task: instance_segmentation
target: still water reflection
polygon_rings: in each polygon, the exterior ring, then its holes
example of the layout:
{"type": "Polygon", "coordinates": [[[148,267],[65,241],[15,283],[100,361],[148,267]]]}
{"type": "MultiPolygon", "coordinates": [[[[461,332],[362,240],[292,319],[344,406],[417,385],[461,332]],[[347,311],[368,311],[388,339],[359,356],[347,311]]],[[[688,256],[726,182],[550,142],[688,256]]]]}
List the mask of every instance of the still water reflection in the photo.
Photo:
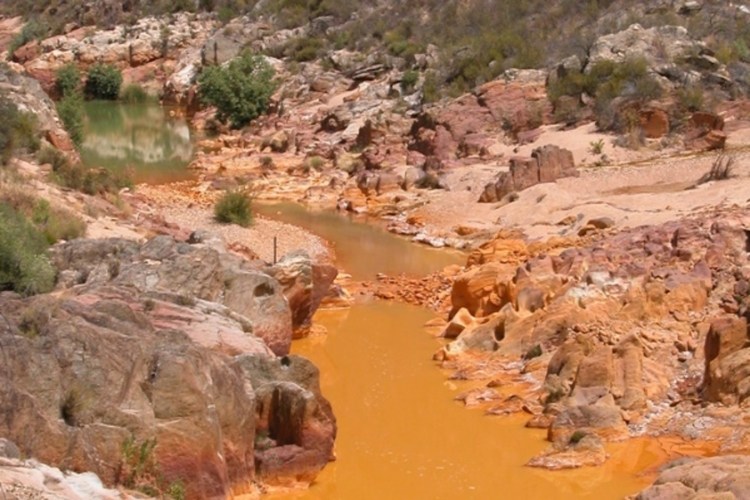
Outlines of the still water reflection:
{"type": "Polygon", "coordinates": [[[85,137],[81,152],[81,158],[85,165],[95,167],[104,167],[117,170],[130,170],[136,182],[145,182],[156,184],[188,179],[191,173],[185,168],[192,159],[193,150],[190,128],[184,119],[170,117],[169,111],[155,102],[132,104],[103,101],[90,101],[85,103],[85,137]]]}

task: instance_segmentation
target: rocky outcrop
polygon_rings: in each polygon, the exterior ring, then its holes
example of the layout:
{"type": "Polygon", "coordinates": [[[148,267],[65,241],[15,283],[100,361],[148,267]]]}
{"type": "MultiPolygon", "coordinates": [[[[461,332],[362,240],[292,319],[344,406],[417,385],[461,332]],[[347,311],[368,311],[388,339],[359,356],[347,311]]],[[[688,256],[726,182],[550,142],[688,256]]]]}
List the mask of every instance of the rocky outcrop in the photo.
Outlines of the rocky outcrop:
{"type": "Polygon", "coordinates": [[[553,448],[530,465],[555,468],[601,463],[605,455],[597,440],[623,439],[634,432],[677,433],[692,438],[734,433],[730,444],[737,446],[749,437],[731,410],[747,401],[750,342],[745,314],[746,277],[748,213],[741,211],[629,230],[605,237],[606,224],[590,225],[589,244],[574,241],[527,244],[507,234],[481,247],[470,256],[471,267],[455,279],[452,291],[452,311],[443,336],[453,340],[434,356],[461,378],[489,379],[488,388],[514,384],[516,399],[494,403],[486,410],[493,415],[522,408],[533,415],[528,426],[546,428],[553,448]],[[712,401],[728,406],[728,410],[710,410],[712,401]],[[719,318],[718,311],[735,311],[719,318]],[[588,445],[578,445],[586,437],[588,445]]]}
{"type": "Polygon", "coordinates": [[[547,99],[546,88],[546,76],[544,72],[533,70],[509,70],[500,77],[477,88],[475,93],[462,96],[446,105],[433,108],[420,115],[411,128],[409,149],[427,156],[435,156],[444,161],[454,160],[459,156],[486,156],[494,138],[507,134],[515,140],[521,132],[532,130],[551,121],[551,105],[547,99]]]}
{"type": "Polygon", "coordinates": [[[291,313],[279,282],[247,262],[203,244],[180,244],[167,237],[157,237],[143,244],[125,240],[77,240],[53,248],[52,259],[59,269],[60,281],[56,293],[24,300],[9,293],[0,297],[0,350],[6,358],[0,370],[0,434],[13,440],[25,456],[32,456],[45,463],[74,471],[93,471],[108,485],[150,486],[162,491],[178,481],[184,485],[188,497],[213,497],[252,490],[254,480],[276,483],[309,482],[331,458],[336,426],[330,407],[319,391],[317,369],[300,357],[276,357],[266,345],[285,354],[291,335],[291,313]]]}
{"type": "Polygon", "coordinates": [[[689,498],[724,498],[741,499],[750,497],[750,457],[744,456],[723,456],[701,459],[687,459],[668,465],[660,474],[654,484],[633,498],[637,500],[647,500],[689,498]]]}
{"type": "Polygon", "coordinates": [[[577,176],[577,173],[572,153],[567,150],[554,145],[547,145],[533,150],[530,158],[515,157],[510,159],[509,171],[500,173],[495,182],[488,184],[479,198],[479,202],[490,203],[499,201],[511,193],[521,191],[539,183],[552,182],[561,177],[577,176]]]}
{"type": "Polygon", "coordinates": [[[0,94],[14,103],[20,111],[34,115],[41,135],[56,148],[70,155],[77,157],[74,146],[58,117],[55,105],[42,88],[39,82],[33,78],[22,74],[21,70],[15,65],[3,65],[0,69],[0,94]]]}
{"type": "Polygon", "coordinates": [[[157,237],[142,245],[126,240],[92,240],[74,241],[58,246],[53,250],[52,258],[61,275],[61,286],[84,284],[90,287],[105,284],[132,287],[140,293],[160,294],[165,293],[180,297],[185,302],[200,300],[222,304],[245,320],[251,332],[265,342],[274,353],[281,355],[288,354],[292,336],[291,310],[278,282],[263,271],[264,263],[253,266],[238,257],[218,251],[207,245],[192,245],[176,242],[168,236],[157,237]]]}

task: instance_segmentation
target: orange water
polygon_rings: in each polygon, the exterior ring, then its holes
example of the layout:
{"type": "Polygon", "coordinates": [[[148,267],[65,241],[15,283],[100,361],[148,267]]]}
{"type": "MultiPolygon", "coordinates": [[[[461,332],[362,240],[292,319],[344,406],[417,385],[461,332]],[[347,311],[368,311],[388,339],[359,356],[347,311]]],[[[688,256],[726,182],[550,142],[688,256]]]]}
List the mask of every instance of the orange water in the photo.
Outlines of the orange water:
{"type": "MultiPolygon", "coordinates": [[[[523,417],[504,418],[484,416],[481,411],[468,410],[453,400],[462,389],[437,367],[430,358],[440,345],[423,328],[424,323],[435,316],[428,310],[403,304],[372,301],[341,311],[320,311],[315,322],[326,327],[329,333],[294,342],[293,351],[312,360],[320,368],[322,391],[331,402],[338,420],[339,432],[336,444],[337,461],[328,465],[309,490],[274,494],[271,498],[340,499],[447,499],[464,498],[543,499],[569,498],[614,499],[639,491],[653,479],[653,467],[665,459],[665,452],[656,440],[635,440],[608,448],[612,457],[604,467],[553,472],[523,466],[533,456],[547,447],[544,431],[525,429],[523,417]]],[[[429,272],[446,264],[446,255],[405,241],[382,231],[330,213],[321,219],[286,204],[283,214],[286,220],[312,229],[346,251],[336,251],[343,267],[363,277],[386,267],[392,272],[429,272]],[[351,235],[366,238],[367,245],[357,246],[351,235]]],[[[449,262],[457,257],[447,254],[449,262]]]]}

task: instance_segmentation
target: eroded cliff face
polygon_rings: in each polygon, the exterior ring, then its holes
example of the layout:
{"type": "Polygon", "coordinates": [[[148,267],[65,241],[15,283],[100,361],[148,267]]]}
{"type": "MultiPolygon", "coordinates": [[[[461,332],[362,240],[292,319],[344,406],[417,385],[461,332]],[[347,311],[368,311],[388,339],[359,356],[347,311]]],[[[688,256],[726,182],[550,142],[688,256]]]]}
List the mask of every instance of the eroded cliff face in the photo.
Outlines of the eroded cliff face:
{"type": "Polygon", "coordinates": [[[157,237],[143,244],[121,239],[72,241],[55,247],[51,254],[60,276],[56,293],[24,299],[6,292],[0,298],[0,313],[4,319],[0,336],[0,350],[3,354],[0,433],[15,442],[23,454],[64,469],[95,472],[106,484],[156,488],[158,492],[180,482],[190,497],[215,497],[255,489],[255,483],[309,483],[331,458],[337,425],[329,404],[320,392],[317,369],[303,358],[286,356],[292,336],[292,311],[280,285],[260,262],[251,263],[202,243],[178,243],[168,237],[157,237]]]}
{"type": "Polygon", "coordinates": [[[606,457],[598,440],[616,440],[631,436],[667,434],[693,439],[717,440],[721,451],[746,450],[750,437],[741,421],[747,395],[747,358],[748,332],[746,315],[748,258],[747,243],[748,212],[734,209],[657,226],[638,228],[604,236],[606,224],[594,221],[584,238],[527,244],[522,240],[500,237],[474,252],[469,260],[470,268],[454,282],[452,319],[442,335],[453,340],[435,355],[443,366],[455,370],[457,377],[489,381],[486,386],[463,397],[469,405],[483,404],[492,415],[524,410],[532,414],[529,426],[547,428],[552,447],[548,453],[532,460],[531,465],[555,468],[601,463],[606,457]],[[512,396],[502,395],[497,388],[518,384],[512,396]]]}

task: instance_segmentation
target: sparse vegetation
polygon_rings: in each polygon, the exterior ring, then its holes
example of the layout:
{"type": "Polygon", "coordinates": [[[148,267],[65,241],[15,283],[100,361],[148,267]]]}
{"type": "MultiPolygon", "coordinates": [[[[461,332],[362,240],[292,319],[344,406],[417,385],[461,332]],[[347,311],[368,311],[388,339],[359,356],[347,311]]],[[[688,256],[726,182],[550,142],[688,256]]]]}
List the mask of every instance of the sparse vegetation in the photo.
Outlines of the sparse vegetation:
{"type": "Polygon", "coordinates": [[[198,79],[199,91],[202,101],[217,108],[217,117],[222,123],[229,122],[233,128],[241,128],[260,115],[266,112],[272,94],[275,88],[273,67],[262,57],[246,51],[239,57],[230,62],[227,67],[218,67],[214,66],[205,68],[198,79]]]}
{"type": "Polygon", "coordinates": [[[29,20],[23,27],[20,33],[15,36],[11,42],[8,51],[10,56],[19,48],[34,40],[43,38],[49,32],[49,27],[35,20],[29,20]]]}
{"type": "Polygon", "coordinates": [[[21,214],[5,203],[0,203],[0,290],[11,290],[24,295],[32,295],[50,291],[54,285],[55,277],[55,271],[45,254],[48,246],[48,242],[42,232],[35,227],[21,214]]]}
{"type": "Polygon", "coordinates": [[[529,360],[542,356],[543,352],[541,345],[537,344],[532,347],[524,354],[523,359],[525,360],[529,360]]]}
{"type": "Polygon", "coordinates": [[[592,154],[597,155],[599,155],[603,153],[604,145],[604,139],[600,139],[596,141],[591,141],[589,145],[589,150],[592,154]]]}
{"type": "Polygon", "coordinates": [[[85,88],[86,96],[93,99],[116,100],[119,95],[122,82],[122,74],[116,67],[106,64],[96,64],[88,70],[85,88]]]}
{"type": "Polygon", "coordinates": [[[150,98],[149,94],[138,84],[129,84],[123,88],[120,94],[120,100],[126,103],[131,104],[143,103],[149,100],[150,98]]]}
{"type": "Polygon", "coordinates": [[[735,165],[735,157],[721,153],[713,163],[711,168],[697,183],[701,184],[713,181],[719,181],[726,180],[732,177],[735,165]]]}
{"type": "Polygon", "coordinates": [[[133,186],[133,182],[128,175],[103,168],[89,168],[79,163],[73,163],[61,152],[52,148],[43,148],[36,157],[40,163],[49,163],[52,167],[52,179],[62,186],[77,190],[92,195],[98,195],[118,192],[120,189],[133,186]]]}
{"type": "Polygon", "coordinates": [[[574,445],[578,444],[581,440],[587,436],[586,432],[581,430],[578,430],[574,431],[569,440],[569,444],[574,445]]]}
{"type": "Polygon", "coordinates": [[[76,92],[66,94],[64,98],[57,104],[57,110],[64,127],[76,147],[81,147],[84,137],[84,114],[83,101],[81,95],[76,92]]]}
{"type": "Polygon", "coordinates": [[[249,226],[253,221],[252,204],[251,199],[247,193],[240,191],[228,191],[219,199],[214,208],[214,212],[215,218],[218,222],[236,224],[245,227],[249,226]]]}
{"type": "Polygon", "coordinates": [[[52,244],[62,240],[71,240],[81,237],[85,234],[86,228],[85,222],[70,211],[52,207],[48,201],[44,199],[39,199],[32,213],[32,220],[37,227],[42,231],[48,243],[52,244]]]}
{"type": "Polygon", "coordinates": [[[23,150],[32,152],[37,150],[39,146],[38,131],[38,125],[35,116],[29,113],[19,111],[15,104],[6,98],[0,97],[0,164],[6,164],[15,153],[23,150]]]}
{"type": "Polygon", "coordinates": [[[572,72],[551,82],[548,88],[549,97],[555,107],[556,118],[570,123],[576,112],[583,94],[594,97],[594,111],[598,127],[603,130],[630,131],[628,117],[622,114],[621,110],[626,108],[625,104],[640,104],[661,97],[661,88],[656,80],[649,74],[646,61],[640,57],[618,63],[607,60],[601,61],[592,66],[586,73],[572,72]],[[615,99],[619,99],[620,103],[615,103],[615,99]]]}

